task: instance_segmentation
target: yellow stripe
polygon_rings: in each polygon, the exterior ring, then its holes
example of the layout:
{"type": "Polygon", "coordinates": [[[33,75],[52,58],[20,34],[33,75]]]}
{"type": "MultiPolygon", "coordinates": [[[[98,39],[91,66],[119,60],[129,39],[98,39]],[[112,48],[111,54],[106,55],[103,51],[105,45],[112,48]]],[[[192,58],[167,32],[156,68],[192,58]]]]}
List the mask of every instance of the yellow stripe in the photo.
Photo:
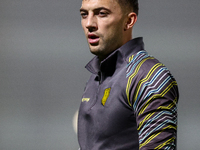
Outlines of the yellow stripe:
{"type": "Polygon", "coordinates": [[[177,127],[175,125],[175,127],[171,125],[170,125],[166,127],[161,130],[161,131],[156,134],[154,134],[147,139],[144,143],[140,144],[140,148],[146,145],[151,141],[153,140],[151,139],[153,139],[163,132],[164,130],[169,129],[175,129],[176,131],[177,127]]]}
{"type": "Polygon", "coordinates": [[[150,102],[156,98],[162,97],[175,85],[177,85],[176,81],[173,81],[162,93],[153,95],[142,108],[139,113],[138,115],[141,115],[145,110],[148,106],[150,102]]]}
{"type": "Polygon", "coordinates": [[[146,60],[151,59],[155,59],[153,57],[149,57],[145,59],[140,62],[136,68],[134,73],[130,76],[127,83],[126,92],[127,97],[129,105],[131,106],[129,95],[130,86],[133,78],[134,78],[134,77],[138,72],[141,66],[146,60]]]}
{"type": "Polygon", "coordinates": [[[151,113],[149,114],[140,122],[137,130],[140,130],[141,126],[145,123],[144,122],[153,116],[157,110],[162,109],[170,109],[176,104],[177,100],[177,98],[175,98],[173,102],[167,106],[161,106],[156,109],[154,113],[151,113]]]}
{"type": "Polygon", "coordinates": [[[134,56],[135,55],[133,55],[129,57],[129,62],[131,62],[134,56]]]}
{"type": "Polygon", "coordinates": [[[140,144],[140,148],[146,145],[153,139],[161,133],[161,132],[158,133],[153,135],[147,139],[144,143],[140,144]]]}
{"type": "Polygon", "coordinates": [[[135,91],[137,91],[134,97],[134,99],[136,99],[138,95],[140,87],[141,87],[142,83],[146,82],[157,68],[161,66],[165,66],[163,64],[159,63],[157,63],[157,64],[153,66],[147,75],[144,79],[140,80],[135,91]]]}
{"type": "Polygon", "coordinates": [[[166,142],[161,144],[154,149],[160,149],[166,145],[173,142],[175,139],[175,137],[173,137],[167,141],[166,142]]]}

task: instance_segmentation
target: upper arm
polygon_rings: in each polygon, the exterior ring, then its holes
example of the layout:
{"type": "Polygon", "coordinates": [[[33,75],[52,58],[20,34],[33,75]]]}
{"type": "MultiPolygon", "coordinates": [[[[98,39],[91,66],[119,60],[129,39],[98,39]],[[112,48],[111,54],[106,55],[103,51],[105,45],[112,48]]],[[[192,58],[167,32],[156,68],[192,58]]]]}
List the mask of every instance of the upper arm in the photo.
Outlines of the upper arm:
{"type": "Polygon", "coordinates": [[[138,132],[140,148],[141,150],[152,149],[175,149],[176,145],[177,125],[177,110],[178,92],[177,83],[166,68],[162,66],[158,66],[152,73],[147,74],[145,78],[143,78],[138,84],[134,96],[134,101],[133,106],[136,114],[138,127],[138,132]]]}

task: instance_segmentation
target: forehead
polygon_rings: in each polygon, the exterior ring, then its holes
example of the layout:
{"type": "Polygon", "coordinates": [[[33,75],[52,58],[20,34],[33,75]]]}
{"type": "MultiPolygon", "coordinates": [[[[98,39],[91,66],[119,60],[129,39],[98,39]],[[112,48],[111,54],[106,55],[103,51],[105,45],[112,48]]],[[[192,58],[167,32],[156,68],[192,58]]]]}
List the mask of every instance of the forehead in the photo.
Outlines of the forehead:
{"type": "Polygon", "coordinates": [[[117,4],[116,0],[82,0],[82,4],[81,8],[88,9],[96,9],[94,8],[104,7],[111,10],[119,9],[120,7],[118,3],[117,4]]]}

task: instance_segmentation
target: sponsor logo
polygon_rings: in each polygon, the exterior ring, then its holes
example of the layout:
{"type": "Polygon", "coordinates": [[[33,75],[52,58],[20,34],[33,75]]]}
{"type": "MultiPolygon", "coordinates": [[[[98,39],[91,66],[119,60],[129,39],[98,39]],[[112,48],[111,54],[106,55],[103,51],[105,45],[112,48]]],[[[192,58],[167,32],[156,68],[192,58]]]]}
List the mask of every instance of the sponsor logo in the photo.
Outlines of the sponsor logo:
{"type": "Polygon", "coordinates": [[[82,102],[89,102],[90,98],[82,98],[82,102]]]}

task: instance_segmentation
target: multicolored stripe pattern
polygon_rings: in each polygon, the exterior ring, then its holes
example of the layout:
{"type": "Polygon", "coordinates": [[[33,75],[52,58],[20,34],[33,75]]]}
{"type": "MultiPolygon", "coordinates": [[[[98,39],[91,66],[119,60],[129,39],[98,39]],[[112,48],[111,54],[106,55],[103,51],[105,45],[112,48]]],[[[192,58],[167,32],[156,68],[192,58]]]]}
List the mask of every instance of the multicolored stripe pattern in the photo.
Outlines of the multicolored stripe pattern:
{"type": "Polygon", "coordinates": [[[161,63],[153,57],[148,55],[146,51],[139,51],[138,53],[130,57],[127,67],[126,77],[127,79],[126,93],[128,102],[130,106],[134,109],[138,126],[139,146],[140,150],[153,149],[162,149],[171,150],[176,148],[177,119],[177,105],[178,95],[173,94],[178,92],[177,83],[166,67],[161,63]]]}

